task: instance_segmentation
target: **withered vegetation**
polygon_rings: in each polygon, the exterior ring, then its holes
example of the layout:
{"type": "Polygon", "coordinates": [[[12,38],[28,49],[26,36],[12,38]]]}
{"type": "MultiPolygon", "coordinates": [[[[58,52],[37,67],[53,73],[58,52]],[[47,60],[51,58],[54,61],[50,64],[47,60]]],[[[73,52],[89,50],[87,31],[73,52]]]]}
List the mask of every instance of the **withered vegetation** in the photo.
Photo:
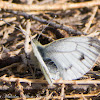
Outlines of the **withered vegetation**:
{"type": "Polygon", "coordinates": [[[98,60],[95,64],[93,68],[88,73],[78,80],[75,80],[58,83],[51,87],[48,84],[43,75],[41,71],[34,63],[36,63],[32,57],[32,48],[30,42],[30,36],[34,37],[39,35],[46,25],[49,23],[49,24],[40,36],[39,41],[44,45],[61,38],[65,38],[73,36],[81,36],[85,35],[93,37],[100,39],[100,32],[99,34],[100,28],[100,0],[0,0],[0,35],[0,99],[15,100],[67,100],[65,99],[71,100],[75,99],[76,100],[80,99],[81,100],[99,100],[100,88],[100,57],[98,60]],[[20,30],[25,30],[25,32],[24,33],[20,30]],[[54,18],[55,16],[56,14],[56,18],[54,18]]]}

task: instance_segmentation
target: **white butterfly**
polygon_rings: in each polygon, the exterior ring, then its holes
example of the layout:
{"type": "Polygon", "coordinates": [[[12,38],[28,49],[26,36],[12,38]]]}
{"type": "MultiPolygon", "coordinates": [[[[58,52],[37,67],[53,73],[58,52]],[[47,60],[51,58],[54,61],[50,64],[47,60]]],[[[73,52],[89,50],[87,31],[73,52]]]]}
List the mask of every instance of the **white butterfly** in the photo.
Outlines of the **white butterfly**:
{"type": "Polygon", "coordinates": [[[60,39],[58,40],[43,46],[41,45],[35,45],[38,43],[36,43],[37,41],[35,40],[31,41],[32,43],[33,52],[37,59],[40,65],[40,67],[46,79],[51,86],[53,84],[53,80],[57,80],[61,78],[64,80],[72,80],[77,79],[81,77],[89,71],[93,66],[96,60],[99,55],[100,49],[100,41],[94,38],[90,37],[72,37],[68,38],[60,39]]]}

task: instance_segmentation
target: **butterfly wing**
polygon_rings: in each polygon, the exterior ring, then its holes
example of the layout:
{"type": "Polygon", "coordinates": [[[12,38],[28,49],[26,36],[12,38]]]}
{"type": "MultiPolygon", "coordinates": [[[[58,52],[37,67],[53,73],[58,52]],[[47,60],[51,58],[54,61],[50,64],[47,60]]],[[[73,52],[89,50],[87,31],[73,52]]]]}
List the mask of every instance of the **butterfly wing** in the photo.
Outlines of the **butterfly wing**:
{"type": "MultiPolygon", "coordinates": [[[[38,62],[43,73],[46,79],[51,86],[52,84],[52,78],[50,73],[44,61],[43,60],[43,59],[38,49],[36,43],[38,42],[35,40],[31,40],[32,49],[35,57],[37,58],[37,62],[36,63],[38,62]]],[[[41,48],[42,48],[42,47],[41,46],[41,48]]]]}
{"type": "Polygon", "coordinates": [[[95,63],[96,60],[99,55],[100,49],[100,41],[96,39],[89,37],[70,37],[72,38],[67,38],[58,40],[45,46],[44,51],[45,55],[44,56],[45,61],[48,67],[49,72],[54,74],[51,75],[52,79],[54,79],[55,80],[61,77],[62,79],[66,80],[70,80],[77,79],[81,77],[85,74],[92,68],[94,63],[95,63]],[[50,59],[50,62],[46,61],[49,59],[50,59]],[[50,65],[51,64],[49,63],[52,62],[54,63],[50,65]]]}

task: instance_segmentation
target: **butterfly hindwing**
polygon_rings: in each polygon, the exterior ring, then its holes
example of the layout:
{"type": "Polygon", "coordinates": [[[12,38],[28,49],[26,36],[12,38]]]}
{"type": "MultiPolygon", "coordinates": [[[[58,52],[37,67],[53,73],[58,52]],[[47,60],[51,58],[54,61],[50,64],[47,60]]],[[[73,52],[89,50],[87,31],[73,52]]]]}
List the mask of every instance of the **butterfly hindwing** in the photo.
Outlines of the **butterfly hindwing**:
{"type": "Polygon", "coordinates": [[[70,80],[77,79],[81,77],[86,73],[92,68],[95,61],[99,55],[100,49],[100,41],[96,39],[89,37],[70,37],[72,38],[67,38],[58,40],[53,42],[54,43],[47,44],[49,45],[45,46],[44,50],[45,54],[45,57],[49,58],[54,62],[58,69],[59,73],[59,77],[61,77],[65,80],[70,80]]]}

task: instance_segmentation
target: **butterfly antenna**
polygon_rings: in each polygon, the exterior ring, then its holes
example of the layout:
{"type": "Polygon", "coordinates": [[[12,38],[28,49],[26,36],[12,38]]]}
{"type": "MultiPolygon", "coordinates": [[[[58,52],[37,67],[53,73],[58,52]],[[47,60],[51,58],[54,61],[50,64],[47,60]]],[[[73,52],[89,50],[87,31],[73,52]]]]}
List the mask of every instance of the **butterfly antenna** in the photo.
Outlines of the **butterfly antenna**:
{"type": "MultiPolygon", "coordinates": [[[[40,36],[47,27],[49,26],[50,22],[51,22],[58,16],[55,15],[53,19],[51,19],[41,32],[38,36],[37,39],[38,40],[40,36]]],[[[26,31],[24,31],[21,27],[20,25],[19,28],[13,26],[13,28],[14,28],[20,31],[25,35],[26,35],[26,31]]],[[[10,26],[12,25],[6,21],[5,20],[1,18],[0,20],[3,21],[10,26]]]]}
{"type": "MultiPolygon", "coordinates": [[[[25,35],[26,33],[26,31],[22,30],[20,26],[19,28],[13,26],[13,28],[14,28],[20,31],[25,35]]],[[[3,19],[1,18],[0,20],[3,21],[10,26],[11,26],[11,24],[7,22],[3,19]]]]}
{"type": "Polygon", "coordinates": [[[43,32],[49,25],[57,16],[55,15],[53,19],[51,19],[41,32],[38,36],[37,39],[38,40],[40,36],[43,32]]]}

